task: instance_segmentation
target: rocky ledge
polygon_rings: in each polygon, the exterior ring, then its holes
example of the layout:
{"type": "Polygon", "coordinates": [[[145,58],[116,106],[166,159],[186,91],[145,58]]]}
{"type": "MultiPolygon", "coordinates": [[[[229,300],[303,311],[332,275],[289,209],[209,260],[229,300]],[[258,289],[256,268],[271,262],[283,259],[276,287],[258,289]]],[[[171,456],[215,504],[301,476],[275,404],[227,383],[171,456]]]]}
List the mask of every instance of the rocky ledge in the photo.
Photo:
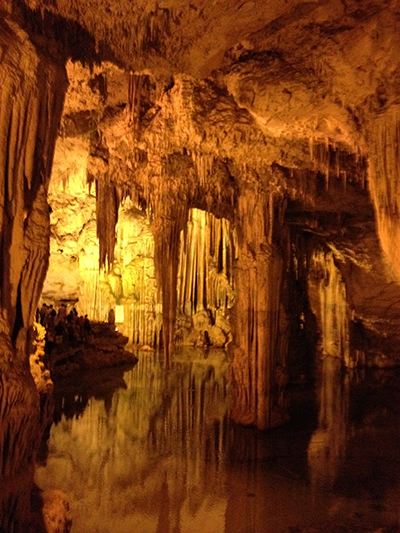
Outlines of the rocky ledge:
{"type": "Polygon", "coordinates": [[[104,323],[91,323],[91,334],[86,338],[76,342],[74,345],[62,346],[56,347],[52,353],[49,362],[52,378],[56,380],[62,377],[68,376],[79,370],[87,370],[118,366],[126,364],[135,364],[138,360],[136,356],[125,349],[125,347],[129,339],[114,329],[114,327],[104,323]]]}

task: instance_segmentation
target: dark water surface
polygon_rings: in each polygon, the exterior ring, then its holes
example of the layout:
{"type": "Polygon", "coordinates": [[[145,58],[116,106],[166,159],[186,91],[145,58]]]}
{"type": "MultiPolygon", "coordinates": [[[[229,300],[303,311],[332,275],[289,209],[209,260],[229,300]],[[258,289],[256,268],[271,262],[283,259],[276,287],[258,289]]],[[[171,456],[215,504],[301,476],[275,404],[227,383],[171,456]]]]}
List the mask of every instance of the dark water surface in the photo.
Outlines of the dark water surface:
{"type": "Polygon", "coordinates": [[[229,421],[229,397],[226,356],[223,352],[186,350],[177,355],[172,370],[164,371],[158,353],[139,352],[139,363],[131,370],[106,370],[67,381],[57,387],[55,420],[36,472],[36,482],[42,489],[57,488],[67,492],[73,515],[72,533],[195,533],[366,532],[400,532],[400,377],[395,371],[379,371],[364,373],[347,373],[342,371],[338,360],[327,358],[319,365],[316,385],[292,385],[289,389],[291,420],[287,426],[268,432],[260,432],[236,426],[229,421]]]}

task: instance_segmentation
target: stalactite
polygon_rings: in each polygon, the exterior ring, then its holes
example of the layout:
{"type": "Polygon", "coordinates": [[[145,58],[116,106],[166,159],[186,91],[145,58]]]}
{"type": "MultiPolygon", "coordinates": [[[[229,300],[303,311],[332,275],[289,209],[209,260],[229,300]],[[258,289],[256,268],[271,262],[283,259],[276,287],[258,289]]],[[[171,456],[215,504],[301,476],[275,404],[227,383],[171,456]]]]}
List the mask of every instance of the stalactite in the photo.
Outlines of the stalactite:
{"type": "Polygon", "coordinates": [[[115,228],[118,218],[118,211],[119,205],[117,192],[114,184],[110,183],[108,176],[103,177],[105,178],[96,181],[96,212],[97,234],[99,241],[99,268],[105,267],[110,269],[114,260],[115,236],[115,228]]]}
{"type": "MultiPolygon", "coordinates": [[[[39,56],[26,34],[20,29],[15,33],[11,27],[0,21],[0,47],[2,54],[0,70],[0,254],[2,261],[0,280],[1,303],[0,316],[0,484],[9,482],[15,485],[22,471],[32,473],[32,463],[40,438],[40,409],[37,391],[29,371],[28,334],[32,329],[34,315],[47,266],[49,251],[49,216],[46,198],[55,143],[67,82],[64,69],[39,56]]],[[[17,497],[9,499],[6,491],[0,491],[0,529],[5,528],[10,531],[26,530],[23,518],[27,513],[22,512],[17,497]],[[2,511],[9,501],[14,507],[6,517],[2,511]]],[[[25,503],[30,504],[27,497],[25,503]]]]}
{"type": "Polygon", "coordinates": [[[37,97],[31,95],[29,103],[29,113],[27,121],[28,129],[27,140],[26,144],[27,148],[24,159],[25,166],[24,173],[27,180],[28,186],[30,188],[32,187],[32,183],[34,168],[34,149],[31,148],[35,146],[35,142],[37,133],[39,116],[39,101],[37,97]]]}
{"type": "Polygon", "coordinates": [[[214,155],[210,154],[206,154],[198,153],[197,151],[193,151],[191,154],[194,162],[196,166],[200,184],[203,188],[205,186],[212,171],[213,166],[214,162],[214,155]]]}
{"type": "Polygon", "coordinates": [[[325,141],[309,138],[309,154],[314,173],[319,173],[324,177],[325,183],[325,190],[328,191],[330,187],[330,182],[334,177],[337,181],[341,181],[343,192],[346,192],[349,183],[356,185],[364,190],[366,185],[367,162],[365,154],[361,151],[360,147],[350,146],[338,144],[327,139],[325,141]]]}
{"type": "Polygon", "coordinates": [[[163,54],[165,35],[170,35],[170,28],[172,17],[172,12],[168,9],[164,9],[158,8],[149,12],[142,12],[138,18],[138,23],[135,28],[136,34],[136,42],[139,49],[145,51],[152,49],[157,50],[159,54],[163,54]]]}
{"type": "Polygon", "coordinates": [[[291,179],[293,180],[294,187],[289,189],[289,193],[291,197],[295,200],[300,199],[303,204],[311,208],[315,208],[315,202],[317,194],[317,183],[316,172],[312,170],[296,170],[298,169],[292,171],[291,179]]]}
{"type": "Polygon", "coordinates": [[[128,98],[128,111],[130,120],[130,124],[136,136],[140,134],[141,105],[141,94],[144,80],[144,76],[142,75],[131,72],[129,77],[128,98]]]}
{"type": "Polygon", "coordinates": [[[320,171],[324,175],[325,181],[325,189],[329,190],[329,185],[330,161],[331,157],[330,147],[328,139],[325,140],[325,143],[320,142],[316,142],[314,139],[310,139],[310,157],[313,163],[315,171],[320,171]]]}
{"type": "Polygon", "coordinates": [[[313,253],[310,263],[309,282],[309,292],[312,310],[317,317],[320,328],[320,346],[322,354],[340,358],[347,367],[352,367],[353,365],[350,355],[349,336],[349,312],[346,297],[346,288],[339,271],[335,264],[334,257],[332,251],[317,248],[313,253]]]}
{"type": "Polygon", "coordinates": [[[190,318],[197,314],[204,313],[209,323],[204,325],[204,330],[209,334],[218,312],[220,317],[226,317],[228,309],[232,307],[234,299],[234,292],[231,267],[234,251],[232,232],[229,221],[217,218],[211,213],[191,208],[186,231],[181,233],[180,258],[178,276],[178,293],[179,311],[184,315],[190,318]]]}
{"type": "MultiPolygon", "coordinates": [[[[10,326],[15,330],[13,324],[16,319],[16,303],[21,286],[30,286],[31,280],[27,279],[32,272],[38,260],[44,267],[39,269],[38,282],[42,283],[47,264],[48,252],[48,232],[44,241],[25,239],[31,218],[36,217],[38,223],[48,228],[48,213],[40,201],[40,217],[37,212],[35,202],[38,192],[43,185],[47,191],[59,118],[61,114],[66,83],[65,72],[50,64],[44,68],[34,50],[28,44],[20,58],[19,37],[14,42],[9,28],[2,28],[2,36],[13,43],[3,59],[1,76],[3,80],[1,91],[0,128],[1,158],[0,162],[2,182],[1,206],[7,214],[5,226],[0,227],[2,247],[3,269],[1,297],[2,305],[6,308],[10,326]],[[24,74],[23,84],[12,72],[25,62],[31,68],[30,75],[24,74]],[[47,82],[39,89],[34,84],[48,77],[47,82]],[[28,245],[23,247],[24,239],[28,245]]],[[[29,290],[27,295],[20,294],[22,322],[17,328],[28,327],[32,316],[32,304],[36,305],[29,290]]]]}

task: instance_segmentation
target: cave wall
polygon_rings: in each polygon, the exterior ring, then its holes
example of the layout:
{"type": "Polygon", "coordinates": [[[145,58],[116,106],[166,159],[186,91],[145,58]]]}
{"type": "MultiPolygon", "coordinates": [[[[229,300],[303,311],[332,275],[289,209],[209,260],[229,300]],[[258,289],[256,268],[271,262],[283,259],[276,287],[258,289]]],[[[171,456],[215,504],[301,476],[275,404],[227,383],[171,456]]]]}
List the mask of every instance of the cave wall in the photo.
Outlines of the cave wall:
{"type": "Polygon", "coordinates": [[[0,454],[0,482],[2,486],[0,501],[0,525],[8,531],[24,531],[30,512],[30,489],[33,477],[33,459],[40,437],[41,425],[38,394],[29,367],[29,353],[31,349],[33,320],[47,268],[49,255],[49,217],[47,194],[58,124],[60,119],[67,82],[64,67],[44,57],[31,43],[26,33],[10,21],[2,19],[0,23],[0,195],[0,254],[2,259],[0,278],[0,454]]]}

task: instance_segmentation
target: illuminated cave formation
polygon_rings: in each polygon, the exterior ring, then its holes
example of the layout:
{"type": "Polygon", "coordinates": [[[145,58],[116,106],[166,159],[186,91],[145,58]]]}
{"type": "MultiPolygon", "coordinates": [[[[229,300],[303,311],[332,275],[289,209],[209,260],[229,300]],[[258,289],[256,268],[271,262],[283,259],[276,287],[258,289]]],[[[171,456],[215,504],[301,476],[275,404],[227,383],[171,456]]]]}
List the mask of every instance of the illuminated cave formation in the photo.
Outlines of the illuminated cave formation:
{"type": "Polygon", "coordinates": [[[399,13],[397,2],[373,0],[364,6],[358,0],[317,2],[274,2],[266,8],[260,3],[231,0],[212,2],[169,0],[161,2],[85,2],[26,0],[0,1],[0,234],[1,258],[0,281],[0,456],[13,458],[0,463],[0,476],[14,477],[31,462],[40,430],[39,398],[28,370],[34,318],[51,255],[51,264],[42,298],[79,302],[81,312],[104,321],[110,306],[124,305],[125,329],[133,342],[144,345],[162,343],[166,366],[172,365],[176,342],[196,343],[206,331],[210,344],[228,349],[233,396],[230,416],[237,422],[266,430],[286,421],[285,383],[309,372],[314,354],[335,356],[349,367],[364,365],[387,367],[399,364],[399,199],[399,13]]]}

